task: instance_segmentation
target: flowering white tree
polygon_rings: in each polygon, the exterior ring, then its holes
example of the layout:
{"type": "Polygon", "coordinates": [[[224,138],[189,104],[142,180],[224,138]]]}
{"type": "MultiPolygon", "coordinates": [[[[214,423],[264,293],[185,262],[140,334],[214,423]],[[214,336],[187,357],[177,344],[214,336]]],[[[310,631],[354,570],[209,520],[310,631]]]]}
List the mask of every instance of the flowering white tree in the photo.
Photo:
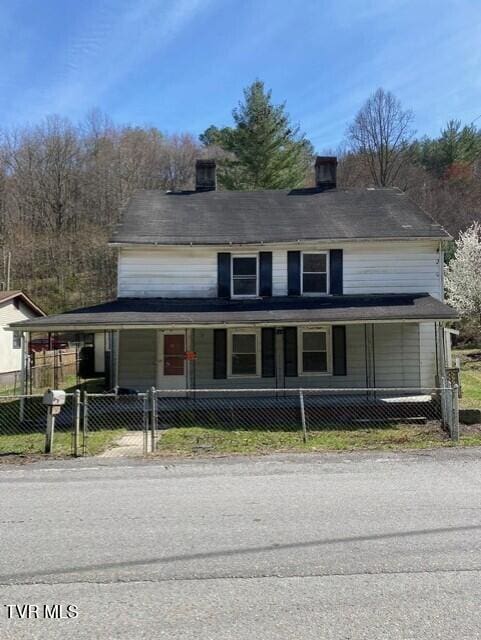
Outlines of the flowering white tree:
{"type": "Polygon", "coordinates": [[[445,269],[445,282],[447,301],[459,311],[462,317],[474,321],[476,325],[481,326],[481,225],[477,222],[461,233],[455,244],[455,252],[454,257],[445,269]]]}

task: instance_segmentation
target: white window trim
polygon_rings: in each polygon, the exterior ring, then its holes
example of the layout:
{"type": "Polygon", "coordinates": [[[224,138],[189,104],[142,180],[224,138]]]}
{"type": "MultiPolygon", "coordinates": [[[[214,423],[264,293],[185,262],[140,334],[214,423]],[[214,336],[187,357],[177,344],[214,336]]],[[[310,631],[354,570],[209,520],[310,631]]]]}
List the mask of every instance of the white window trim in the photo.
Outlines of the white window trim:
{"type": "MultiPolygon", "coordinates": [[[[318,297],[330,295],[330,274],[329,270],[330,266],[329,253],[328,249],[323,251],[303,251],[301,254],[301,270],[300,279],[301,295],[309,297],[318,297]],[[304,270],[304,254],[312,255],[310,254],[320,254],[326,256],[326,293],[304,292],[303,282],[304,270]]],[[[307,272],[310,273],[323,273],[321,272],[307,272]]]]}
{"type": "Polygon", "coordinates": [[[253,254],[231,254],[231,298],[243,299],[246,298],[255,298],[259,297],[259,253],[253,254]],[[234,269],[233,267],[235,258],[255,258],[256,262],[256,293],[247,295],[243,294],[234,294],[234,269]]]}
{"type": "Polygon", "coordinates": [[[261,334],[260,329],[254,328],[249,329],[247,328],[241,328],[237,329],[228,329],[228,355],[228,373],[227,371],[228,378],[257,378],[261,376],[261,334]],[[233,336],[238,334],[247,334],[256,336],[256,374],[233,374],[232,369],[233,343],[233,336]]]}
{"type": "Polygon", "coordinates": [[[302,327],[298,327],[298,366],[299,376],[307,377],[312,376],[332,376],[332,326],[318,326],[316,327],[310,327],[306,328],[302,327]],[[303,334],[310,332],[325,332],[326,334],[327,371],[323,372],[304,372],[303,367],[303,334]]]}

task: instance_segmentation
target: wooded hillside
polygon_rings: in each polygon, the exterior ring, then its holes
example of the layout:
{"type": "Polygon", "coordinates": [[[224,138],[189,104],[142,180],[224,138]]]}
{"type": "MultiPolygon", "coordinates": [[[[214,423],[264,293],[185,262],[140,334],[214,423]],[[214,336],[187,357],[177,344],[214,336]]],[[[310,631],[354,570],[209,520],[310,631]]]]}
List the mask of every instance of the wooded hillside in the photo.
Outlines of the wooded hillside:
{"type": "Polygon", "coordinates": [[[40,125],[4,135],[0,150],[0,246],[11,253],[11,288],[21,288],[30,293],[42,308],[49,312],[96,303],[115,296],[116,263],[115,251],[106,245],[112,229],[118,219],[121,208],[135,189],[175,189],[192,186],[194,164],[201,151],[199,143],[190,135],[165,136],[159,130],[115,125],[97,113],[78,126],[57,117],[51,117],[40,125]]]}

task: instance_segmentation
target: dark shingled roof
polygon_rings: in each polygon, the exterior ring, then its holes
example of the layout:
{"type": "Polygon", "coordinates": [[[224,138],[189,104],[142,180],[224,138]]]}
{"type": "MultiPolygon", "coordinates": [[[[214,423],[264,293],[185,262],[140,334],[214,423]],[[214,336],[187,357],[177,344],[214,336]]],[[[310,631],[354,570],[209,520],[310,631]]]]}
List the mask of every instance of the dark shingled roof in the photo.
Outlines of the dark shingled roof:
{"type": "Polygon", "coordinates": [[[251,300],[140,298],[123,298],[103,304],[43,318],[15,323],[10,326],[32,329],[46,329],[86,327],[98,328],[132,326],[213,324],[211,325],[234,324],[271,323],[276,324],[306,322],[329,322],[409,320],[431,319],[435,320],[456,319],[458,315],[452,308],[427,294],[375,294],[371,295],[350,295],[313,298],[291,297],[275,297],[251,300]]]}
{"type": "Polygon", "coordinates": [[[402,238],[450,238],[449,234],[401,191],[394,189],[336,189],[321,191],[317,189],[271,190],[252,192],[238,191],[182,192],[166,193],[158,190],[140,191],[133,195],[111,240],[116,243],[205,244],[284,242],[303,240],[402,238]]]}

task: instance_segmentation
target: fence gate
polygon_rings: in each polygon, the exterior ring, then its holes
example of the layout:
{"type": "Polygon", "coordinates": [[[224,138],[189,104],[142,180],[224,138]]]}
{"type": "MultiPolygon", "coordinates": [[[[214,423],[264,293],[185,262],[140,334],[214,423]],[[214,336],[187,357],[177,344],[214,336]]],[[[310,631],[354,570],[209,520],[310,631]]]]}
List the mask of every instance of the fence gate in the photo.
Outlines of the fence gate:
{"type": "Polygon", "coordinates": [[[152,412],[149,392],[133,395],[101,394],[95,394],[85,392],[80,396],[77,427],[78,437],[73,437],[73,455],[96,455],[100,454],[106,457],[141,456],[149,452],[149,444],[148,431],[150,427],[152,412]],[[75,450],[75,442],[79,443],[75,450]]]}

